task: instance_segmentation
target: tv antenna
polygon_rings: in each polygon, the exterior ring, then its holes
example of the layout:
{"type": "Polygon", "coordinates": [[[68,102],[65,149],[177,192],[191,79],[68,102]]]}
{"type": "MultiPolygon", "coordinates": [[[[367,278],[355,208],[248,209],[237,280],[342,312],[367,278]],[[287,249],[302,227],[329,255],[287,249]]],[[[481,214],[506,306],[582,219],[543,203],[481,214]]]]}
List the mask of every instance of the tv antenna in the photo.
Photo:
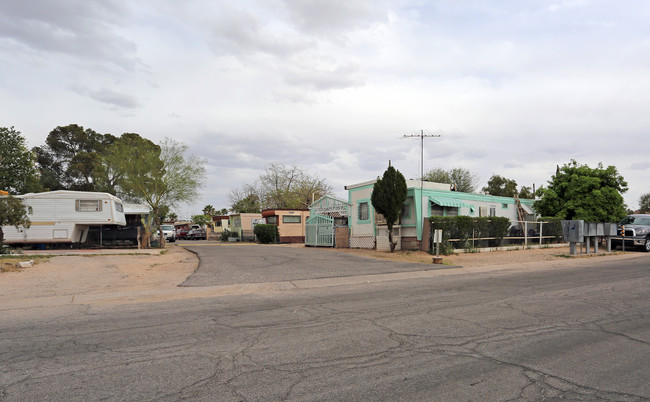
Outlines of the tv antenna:
{"type": "Polygon", "coordinates": [[[441,137],[441,135],[437,134],[426,134],[425,135],[424,130],[421,130],[420,134],[412,135],[404,135],[403,138],[417,138],[419,137],[421,141],[421,158],[420,162],[421,172],[420,179],[421,191],[423,187],[424,175],[423,170],[424,172],[423,165],[423,157],[424,139],[427,138],[437,137],[441,137]]]}

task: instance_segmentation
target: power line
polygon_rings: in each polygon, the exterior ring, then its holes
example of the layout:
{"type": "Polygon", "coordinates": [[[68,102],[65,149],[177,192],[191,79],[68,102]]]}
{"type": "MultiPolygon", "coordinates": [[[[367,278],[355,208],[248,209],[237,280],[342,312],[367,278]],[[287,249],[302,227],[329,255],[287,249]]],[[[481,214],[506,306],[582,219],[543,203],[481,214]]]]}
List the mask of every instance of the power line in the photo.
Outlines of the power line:
{"type": "Polygon", "coordinates": [[[441,135],[431,134],[426,134],[425,135],[424,130],[421,130],[420,134],[414,135],[404,135],[403,138],[418,138],[418,136],[421,140],[421,159],[420,163],[421,171],[420,181],[421,189],[423,188],[424,175],[423,170],[424,172],[423,165],[423,158],[424,138],[441,137],[441,135]]]}

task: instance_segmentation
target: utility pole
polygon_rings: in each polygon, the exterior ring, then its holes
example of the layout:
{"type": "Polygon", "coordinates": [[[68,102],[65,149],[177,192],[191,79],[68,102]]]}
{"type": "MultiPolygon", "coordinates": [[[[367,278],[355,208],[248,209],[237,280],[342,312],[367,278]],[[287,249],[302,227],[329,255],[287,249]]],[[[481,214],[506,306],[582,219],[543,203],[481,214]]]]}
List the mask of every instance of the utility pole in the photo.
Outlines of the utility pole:
{"type": "Polygon", "coordinates": [[[441,137],[441,135],[428,134],[424,135],[424,130],[421,130],[421,133],[416,135],[405,135],[402,137],[407,138],[415,138],[419,137],[421,140],[421,159],[420,163],[421,169],[421,175],[420,177],[421,191],[423,187],[423,175],[424,177],[423,170],[424,172],[423,165],[423,150],[424,138],[439,137],[441,137]]]}

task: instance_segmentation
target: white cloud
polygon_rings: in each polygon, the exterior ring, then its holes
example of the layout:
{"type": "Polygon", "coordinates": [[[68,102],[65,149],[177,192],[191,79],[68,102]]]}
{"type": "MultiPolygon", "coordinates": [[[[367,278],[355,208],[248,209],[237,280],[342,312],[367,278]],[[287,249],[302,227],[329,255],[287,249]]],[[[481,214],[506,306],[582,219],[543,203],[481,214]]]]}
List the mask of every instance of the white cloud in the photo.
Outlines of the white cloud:
{"type": "Polygon", "coordinates": [[[133,109],[141,106],[136,97],[130,94],[120,92],[110,88],[90,89],[79,86],[73,86],[72,89],[80,94],[85,95],[98,102],[120,109],[133,109]]]}
{"type": "Polygon", "coordinates": [[[51,60],[62,55],[77,61],[107,65],[112,68],[125,69],[134,69],[138,63],[135,53],[137,49],[134,41],[123,37],[118,33],[124,19],[128,17],[128,10],[122,2],[116,0],[99,2],[76,0],[67,0],[59,1],[55,4],[42,0],[26,2],[3,2],[0,17],[0,39],[6,42],[22,44],[28,53],[48,53],[51,60]]]}
{"type": "Polygon", "coordinates": [[[387,13],[383,1],[357,0],[348,0],[331,3],[314,0],[285,0],[285,5],[289,11],[291,18],[295,23],[300,31],[337,38],[351,31],[366,28],[377,21],[384,22],[387,18],[387,13]]]}
{"type": "Polygon", "coordinates": [[[342,185],[369,180],[382,173],[389,160],[409,178],[419,176],[419,142],[401,137],[422,129],[444,135],[425,141],[425,168],[463,166],[479,174],[482,188],[493,172],[514,179],[521,185],[545,184],[557,167],[574,158],[593,167],[599,162],[616,165],[631,187],[624,199],[633,207],[647,188],[647,163],[642,141],[650,129],[645,108],[650,100],[650,35],[646,18],[650,5],[642,1],[610,6],[601,2],[557,1],[554,8],[542,3],[422,2],[418,0],[329,2],[269,0],[163,2],[114,0],[105,2],[70,0],[0,3],[0,123],[23,131],[30,146],[41,145],[49,132],[58,125],[76,123],[103,133],[137,132],[157,142],[167,135],[190,145],[193,152],[208,159],[209,180],[197,205],[182,207],[193,215],[206,204],[225,207],[228,190],[253,181],[270,161],[301,165],[327,179],[343,197],[342,185]]]}
{"type": "Polygon", "coordinates": [[[217,54],[254,55],[259,53],[285,58],[308,49],[310,42],[291,30],[279,31],[252,10],[235,7],[224,6],[218,15],[210,23],[213,27],[213,48],[217,54]]]}

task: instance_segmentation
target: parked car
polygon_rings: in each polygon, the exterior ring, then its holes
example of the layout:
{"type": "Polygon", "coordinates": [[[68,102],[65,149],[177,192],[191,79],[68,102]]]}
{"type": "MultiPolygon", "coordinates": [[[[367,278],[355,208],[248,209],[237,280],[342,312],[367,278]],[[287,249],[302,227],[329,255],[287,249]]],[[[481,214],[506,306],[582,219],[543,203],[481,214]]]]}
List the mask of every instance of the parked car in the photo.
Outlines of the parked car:
{"type": "Polygon", "coordinates": [[[650,214],[632,214],[634,215],[629,215],[619,222],[616,237],[612,239],[612,246],[614,247],[622,245],[624,241],[625,247],[639,247],[646,252],[650,252],[650,214]]]}
{"type": "Polygon", "coordinates": [[[190,230],[188,227],[178,227],[176,230],[176,238],[179,239],[187,239],[187,236],[190,230]]]}
{"type": "Polygon", "coordinates": [[[163,224],[161,226],[163,233],[163,235],[167,241],[171,242],[175,242],[176,238],[176,235],[175,230],[173,225],[167,225],[163,224]]]}
{"type": "Polygon", "coordinates": [[[192,240],[205,240],[207,239],[207,235],[205,230],[201,228],[195,228],[190,230],[187,236],[187,239],[192,240]]]}

